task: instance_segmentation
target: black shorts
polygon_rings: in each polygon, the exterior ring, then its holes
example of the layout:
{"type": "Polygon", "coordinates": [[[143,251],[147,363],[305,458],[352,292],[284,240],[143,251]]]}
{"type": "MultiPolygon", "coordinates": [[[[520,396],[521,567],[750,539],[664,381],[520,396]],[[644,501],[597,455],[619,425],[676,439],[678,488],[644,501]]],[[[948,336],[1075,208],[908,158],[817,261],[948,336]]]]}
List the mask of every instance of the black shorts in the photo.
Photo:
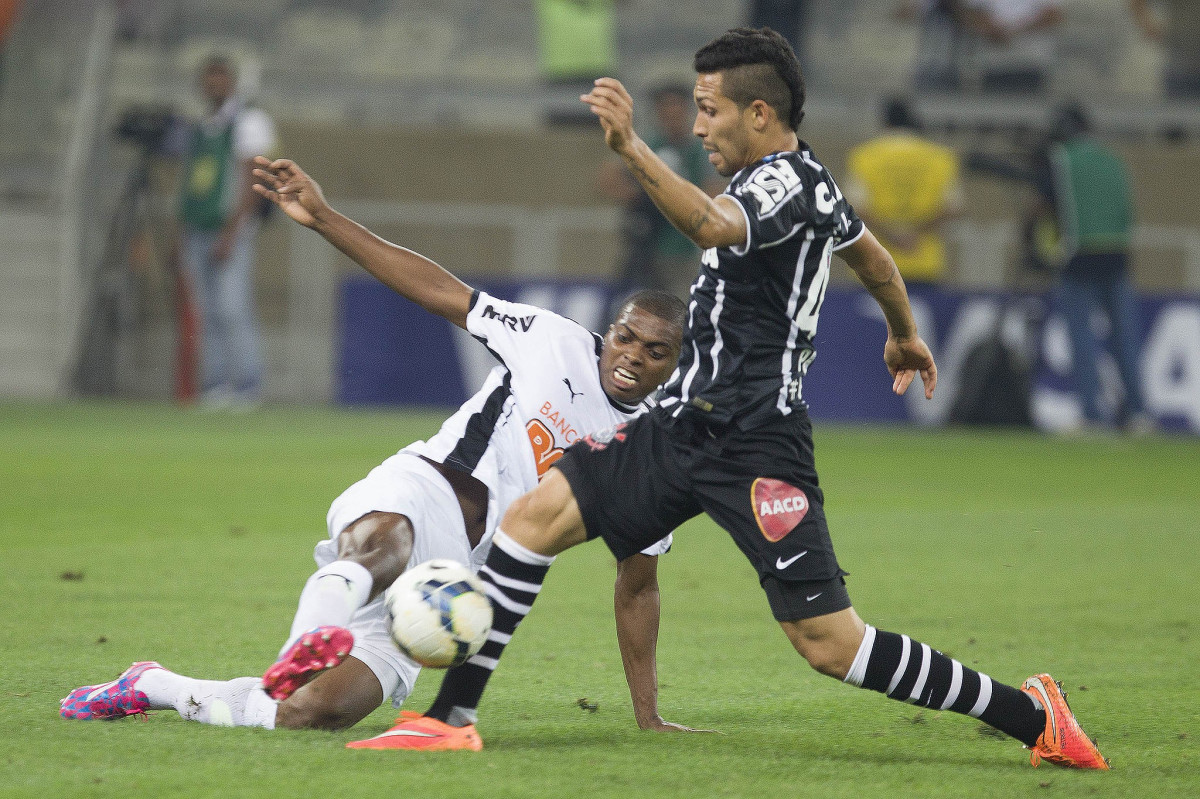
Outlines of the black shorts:
{"type": "Polygon", "coordinates": [[[651,413],[613,429],[581,438],[555,465],[567,479],[578,502],[589,538],[601,537],[619,561],[642,550],[703,511],[727,531],[757,571],[777,620],[786,621],[817,616],[851,607],[829,535],[813,458],[811,426],[806,412],[798,411],[778,421],[746,432],[733,426],[716,429],[651,413]]]}

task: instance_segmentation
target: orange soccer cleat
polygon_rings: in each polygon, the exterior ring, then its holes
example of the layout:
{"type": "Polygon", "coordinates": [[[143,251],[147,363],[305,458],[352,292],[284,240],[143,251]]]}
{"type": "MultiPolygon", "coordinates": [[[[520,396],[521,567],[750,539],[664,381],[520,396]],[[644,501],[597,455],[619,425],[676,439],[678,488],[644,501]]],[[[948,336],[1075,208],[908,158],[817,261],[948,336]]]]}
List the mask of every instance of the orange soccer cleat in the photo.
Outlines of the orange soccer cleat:
{"type": "Polygon", "coordinates": [[[482,741],[474,725],[455,727],[436,719],[404,711],[392,728],[372,738],[348,743],[346,748],[359,749],[398,749],[432,751],[444,751],[455,750],[478,751],[482,750],[482,741]]]}
{"type": "Polygon", "coordinates": [[[1069,707],[1060,684],[1047,674],[1037,674],[1024,681],[1022,690],[1034,698],[1044,709],[1046,716],[1046,728],[1031,750],[1030,763],[1036,768],[1042,760],[1065,767],[1109,770],[1108,760],[1102,756],[1095,744],[1084,732],[1069,707]]]}

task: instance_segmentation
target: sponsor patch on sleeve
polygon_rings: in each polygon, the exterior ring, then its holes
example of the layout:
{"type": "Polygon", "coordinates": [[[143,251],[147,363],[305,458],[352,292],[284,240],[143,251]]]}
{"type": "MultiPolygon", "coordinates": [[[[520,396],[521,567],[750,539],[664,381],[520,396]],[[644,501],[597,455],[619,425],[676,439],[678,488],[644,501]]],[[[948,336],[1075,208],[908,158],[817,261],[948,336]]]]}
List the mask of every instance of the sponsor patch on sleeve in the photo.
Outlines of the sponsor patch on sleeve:
{"type": "Polygon", "coordinates": [[[735,189],[738,194],[752,196],[756,202],[757,216],[761,219],[773,214],[783,202],[800,190],[801,180],[789,162],[783,159],[762,165],[753,173],[745,183],[735,189]]]}
{"type": "Polygon", "coordinates": [[[760,477],[754,481],[751,491],[751,500],[756,521],[761,532],[768,541],[777,542],[789,534],[804,518],[809,508],[808,498],[802,490],[777,479],[760,477]]]}
{"type": "Polygon", "coordinates": [[[525,316],[519,316],[508,313],[502,308],[498,310],[495,304],[487,304],[480,315],[485,319],[493,320],[515,332],[529,332],[537,318],[536,313],[525,316]]]}

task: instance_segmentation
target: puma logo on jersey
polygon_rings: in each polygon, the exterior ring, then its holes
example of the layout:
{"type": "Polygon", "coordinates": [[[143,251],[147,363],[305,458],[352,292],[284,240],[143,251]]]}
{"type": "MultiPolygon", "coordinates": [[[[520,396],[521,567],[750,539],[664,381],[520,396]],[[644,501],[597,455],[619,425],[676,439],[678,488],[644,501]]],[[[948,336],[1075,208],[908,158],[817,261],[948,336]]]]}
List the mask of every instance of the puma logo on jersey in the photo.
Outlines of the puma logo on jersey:
{"type": "Polygon", "coordinates": [[[521,332],[529,332],[533,324],[536,319],[536,315],[531,315],[524,317],[520,317],[505,313],[501,313],[496,310],[494,306],[488,304],[482,312],[484,318],[495,320],[505,325],[511,330],[515,332],[520,327],[521,332]]]}
{"type": "Polygon", "coordinates": [[[569,378],[563,378],[563,382],[567,387],[570,394],[570,402],[573,404],[576,396],[583,396],[583,392],[578,392],[574,391],[571,385],[569,378]]]}
{"type": "Polygon", "coordinates": [[[760,477],[755,480],[751,489],[751,499],[754,515],[759,528],[766,539],[772,542],[776,542],[784,538],[799,525],[809,510],[809,501],[804,491],[780,480],[760,477]]]}

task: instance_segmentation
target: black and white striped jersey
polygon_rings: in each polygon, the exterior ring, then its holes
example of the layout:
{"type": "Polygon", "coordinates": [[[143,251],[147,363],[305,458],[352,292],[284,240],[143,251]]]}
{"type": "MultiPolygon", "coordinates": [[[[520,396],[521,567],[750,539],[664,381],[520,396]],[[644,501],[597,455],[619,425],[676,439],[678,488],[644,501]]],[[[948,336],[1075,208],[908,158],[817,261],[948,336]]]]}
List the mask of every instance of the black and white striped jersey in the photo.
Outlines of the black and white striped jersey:
{"type": "Polygon", "coordinates": [[[804,407],[801,389],[804,374],[815,357],[813,341],[828,279],[832,252],[857,240],[865,229],[830,174],[802,141],[799,151],[776,153],[737,172],[724,193],[737,201],[747,219],[747,241],[741,246],[709,249],[702,254],[700,274],[692,287],[680,365],[661,391],[659,413],[712,424],[734,424],[746,430],[790,414],[794,408],[804,407]]]}

